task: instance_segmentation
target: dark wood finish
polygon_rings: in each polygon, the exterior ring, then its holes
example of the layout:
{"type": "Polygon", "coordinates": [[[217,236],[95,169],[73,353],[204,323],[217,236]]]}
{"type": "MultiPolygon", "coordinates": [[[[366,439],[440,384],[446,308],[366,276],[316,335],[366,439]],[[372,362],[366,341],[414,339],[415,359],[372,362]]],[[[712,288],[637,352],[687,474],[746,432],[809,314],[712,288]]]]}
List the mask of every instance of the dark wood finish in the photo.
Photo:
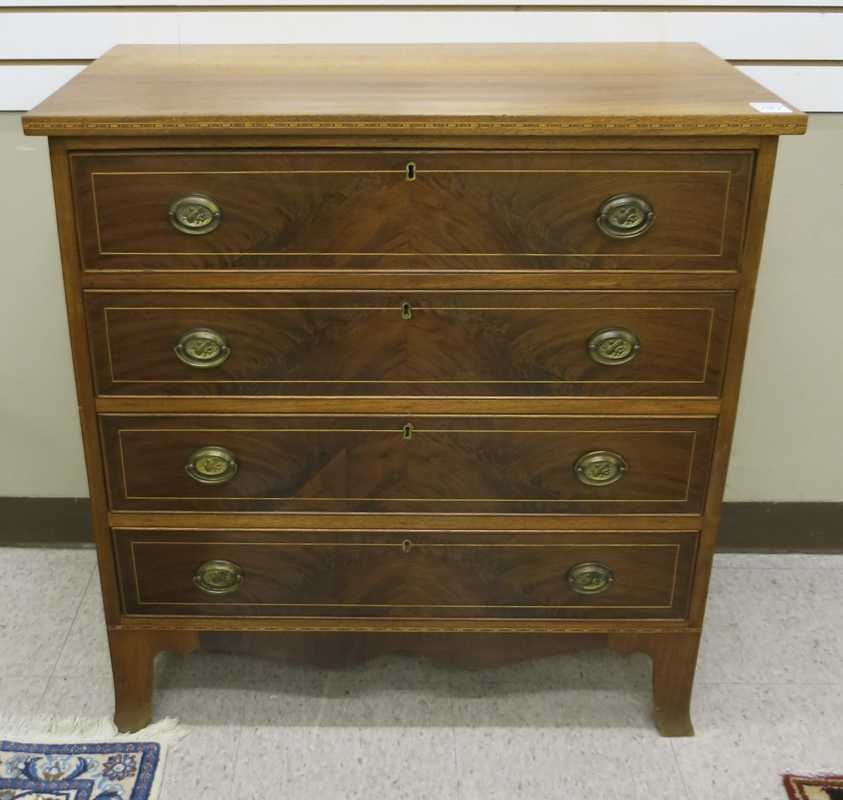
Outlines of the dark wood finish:
{"type": "MultiPolygon", "coordinates": [[[[603,635],[538,636],[527,634],[490,634],[476,633],[469,636],[430,633],[423,636],[397,633],[335,633],[330,636],[289,633],[279,636],[264,632],[208,632],[199,633],[201,650],[208,652],[249,655],[272,660],[327,669],[345,669],[391,653],[426,657],[454,668],[476,670],[578,651],[583,649],[607,647],[607,637],[603,635]]],[[[443,685],[451,677],[446,673],[442,675],[443,685]]]]}
{"type": "Polygon", "coordinates": [[[115,543],[125,611],[130,614],[328,617],[506,618],[683,618],[697,536],[691,533],[539,533],[384,531],[189,531],[169,530],[115,530],[115,543]],[[228,595],[211,596],[194,586],[193,577],[200,564],[217,559],[233,562],[244,571],[240,590],[228,595]],[[614,584],[604,592],[592,595],[576,594],[566,582],[569,569],[586,561],[606,564],[614,575],[614,584]]]}
{"type": "Polygon", "coordinates": [[[704,501],[715,424],[713,420],[672,418],[506,417],[232,417],[228,416],[101,417],[111,505],[113,510],[282,511],[569,513],[696,513],[704,501]],[[239,464],[238,474],[226,484],[198,484],[184,469],[192,452],[207,446],[224,447],[233,453],[239,464]],[[586,486],[575,476],[574,464],[582,454],[604,449],[621,455],[630,467],[620,480],[605,486],[586,486]],[[403,427],[413,425],[412,439],[404,439],[403,427]]]}
{"type": "Polygon", "coordinates": [[[102,395],[438,395],[535,396],[539,395],[718,396],[728,343],[732,293],[565,292],[553,293],[331,292],[188,293],[88,291],[86,304],[97,390],[102,395]],[[188,366],[176,357],[174,347],[187,331],[209,327],[224,336],[232,352],[224,363],[211,369],[188,366]],[[601,365],[588,356],[587,342],[595,332],[608,327],[623,327],[635,333],[642,344],[639,354],[627,364],[601,365]],[[402,318],[402,304],[409,303],[411,319],[402,318]]]}
{"type": "Polygon", "coordinates": [[[455,152],[402,150],[394,151],[257,152],[81,153],[71,159],[84,267],[89,270],[237,268],[350,269],[380,268],[425,270],[590,268],[737,269],[752,158],[749,152],[651,153],[619,152],[455,152]],[[645,196],[655,211],[655,224],[639,238],[613,239],[600,231],[595,221],[602,202],[622,192],[645,196]],[[181,233],[170,224],[167,212],[173,202],[192,193],[211,197],[223,210],[218,229],[200,236],[181,233]],[[415,180],[407,180],[407,164],[415,165],[415,180]]]}
{"type": "MultiPolygon", "coordinates": [[[[526,636],[651,654],[658,725],[667,736],[690,733],[688,706],[718,524],[778,134],[804,132],[806,117],[798,112],[760,114],[748,104],[779,99],[695,45],[424,46],[388,47],[119,47],[24,119],[27,133],[49,133],[66,293],[97,548],[122,729],[137,727],[148,719],[152,654],[163,648],[190,649],[201,632],[397,636],[406,641],[428,637],[498,637],[500,650],[526,636]],[[244,537],[327,536],[341,564],[339,542],[367,535],[413,537],[417,531],[451,544],[481,535],[521,541],[569,541],[576,536],[597,552],[609,538],[628,546],[647,536],[697,543],[677,617],[523,616],[518,618],[187,615],[125,613],[120,596],[112,527],[125,537],[159,536],[161,549],[183,534],[241,549],[244,537]],[[214,293],[221,315],[246,305],[240,329],[258,327],[251,312],[282,293],[296,298],[299,323],[262,330],[274,350],[250,353],[250,367],[265,375],[279,368],[278,333],[304,334],[318,371],[306,374],[310,393],[258,396],[250,371],[232,373],[249,394],[144,394],[135,377],[131,394],[108,394],[101,361],[104,336],[98,311],[85,319],[85,291],[93,310],[103,292],[172,297],[173,320],[150,308],[145,322],[115,333],[119,368],[168,376],[159,348],[196,293],[214,293]],[[672,382],[663,392],[642,385],[639,397],[606,383],[594,395],[570,390],[542,395],[534,376],[553,369],[541,356],[554,348],[568,353],[576,324],[543,322],[546,303],[568,293],[570,314],[593,298],[698,292],[720,297],[706,383],[683,397],[674,381],[699,351],[696,324],[658,323],[655,311],[637,320],[672,382]],[[442,298],[502,292],[536,302],[528,328],[484,312],[482,327],[465,316],[425,352],[398,348],[391,323],[357,329],[359,352],[333,339],[334,359],[324,357],[301,310],[318,297],[345,294],[364,304],[375,292],[422,305],[427,294],[442,298]],[[381,381],[420,372],[426,381],[458,370],[526,378],[530,391],[509,393],[499,377],[488,394],[383,393],[314,388],[331,370],[381,381]],[[646,192],[656,206],[656,224],[639,239],[607,244],[595,236],[596,206],[613,190],[646,192]],[[171,247],[166,212],[174,191],[206,192],[223,193],[224,222],[213,234],[171,247]],[[240,448],[244,472],[227,487],[185,487],[184,461],[206,432],[240,448]],[[579,447],[623,449],[631,471],[593,504],[570,470],[579,447]],[[256,164],[293,165],[308,162],[334,174],[257,177],[256,164]],[[90,175],[112,163],[139,175],[106,175],[95,198],[103,227],[96,245],[90,175]],[[185,165],[204,186],[177,175],[150,175],[166,164],[185,165]],[[389,171],[337,175],[343,162],[389,171]],[[280,419],[305,421],[299,434],[277,430],[280,419]],[[517,337],[528,329],[540,346],[519,350],[517,337]],[[421,172],[410,183],[402,173],[411,154],[421,172]],[[399,438],[405,421],[417,426],[410,442],[399,438]],[[682,494],[676,476],[684,469],[688,494],[682,494]],[[583,169],[579,172],[529,172],[533,169],[583,169]],[[267,491],[289,499],[256,500],[267,491]],[[125,488],[149,495],[129,500],[125,488]],[[720,176],[729,173],[728,200],[720,176]]],[[[499,600],[493,585],[524,599],[543,589],[528,576],[485,583],[466,566],[451,590],[499,600]]],[[[660,592],[659,573],[642,563],[630,586],[660,592]]],[[[384,587],[396,597],[419,597],[423,589],[411,581],[384,587]]],[[[495,570],[504,563],[489,546],[477,560],[495,570]]],[[[156,555],[142,568],[145,581],[163,568],[156,555]]],[[[653,384],[644,350],[633,368],[653,384]]],[[[343,588],[316,581],[300,591],[338,591],[343,588]]]]}
{"type": "Polygon", "coordinates": [[[804,133],[807,119],[799,112],[763,114],[749,103],[784,101],[699,45],[686,43],[582,44],[531,44],[523,45],[341,45],[193,46],[189,45],[117,46],[23,118],[26,133],[54,135],[282,134],[491,135],[727,135],[804,133]]]}

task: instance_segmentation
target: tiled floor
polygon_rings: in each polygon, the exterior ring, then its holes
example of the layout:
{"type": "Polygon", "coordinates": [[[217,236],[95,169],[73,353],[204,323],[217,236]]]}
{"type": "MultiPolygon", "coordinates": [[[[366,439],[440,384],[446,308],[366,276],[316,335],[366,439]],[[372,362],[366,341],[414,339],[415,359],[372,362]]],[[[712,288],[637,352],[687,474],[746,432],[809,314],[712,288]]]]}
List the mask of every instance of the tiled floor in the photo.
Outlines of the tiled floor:
{"type": "MultiPolygon", "coordinates": [[[[193,729],[169,763],[163,800],[305,800],[338,798],[504,800],[645,800],[785,800],[778,775],[785,771],[843,771],[843,556],[730,556],[717,557],[693,710],[698,735],[693,739],[661,739],[650,723],[649,661],[643,656],[623,658],[598,651],[479,672],[456,672],[419,660],[389,657],[350,671],[323,672],[233,656],[198,654],[185,658],[166,655],[159,659],[155,716],[176,715],[193,729]]],[[[0,548],[0,714],[110,715],[113,703],[93,551],[0,548]]]]}

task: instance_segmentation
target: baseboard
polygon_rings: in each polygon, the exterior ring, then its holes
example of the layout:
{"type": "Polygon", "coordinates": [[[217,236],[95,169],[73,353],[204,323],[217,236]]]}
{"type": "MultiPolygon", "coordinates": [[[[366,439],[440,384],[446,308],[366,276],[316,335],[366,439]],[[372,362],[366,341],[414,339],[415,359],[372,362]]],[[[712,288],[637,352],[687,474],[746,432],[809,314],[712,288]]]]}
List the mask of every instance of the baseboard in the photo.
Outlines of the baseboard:
{"type": "Polygon", "coordinates": [[[718,552],[768,552],[843,553],[843,502],[726,502],[723,508],[717,548],[718,552]]]}
{"type": "Polygon", "coordinates": [[[49,546],[77,546],[93,544],[90,503],[87,498],[42,498],[0,497],[0,545],[49,546]]]}
{"type": "MultiPolygon", "coordinates": [[[[717,551],[726,552],[790,552],[843,553],[843,502],[742,502],[724,504],[717,551]]],[[[45,546],[79,546],[92,544],[90,505],[86,498],[34,498],[0,497],[0,545],[45,546]]]]}

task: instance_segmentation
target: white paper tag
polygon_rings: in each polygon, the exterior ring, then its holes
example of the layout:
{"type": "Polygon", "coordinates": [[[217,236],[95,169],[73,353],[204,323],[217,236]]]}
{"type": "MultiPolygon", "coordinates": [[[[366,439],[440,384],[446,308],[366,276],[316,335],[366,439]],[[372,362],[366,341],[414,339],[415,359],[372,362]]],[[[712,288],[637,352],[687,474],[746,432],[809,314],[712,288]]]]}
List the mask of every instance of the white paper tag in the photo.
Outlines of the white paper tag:
{"type": "Polygon", "coordinates": [[[781,103],[775,102],[751,102],[750,104],[753,108],[762,113],[792,113],[792,109],[781,103]]]}

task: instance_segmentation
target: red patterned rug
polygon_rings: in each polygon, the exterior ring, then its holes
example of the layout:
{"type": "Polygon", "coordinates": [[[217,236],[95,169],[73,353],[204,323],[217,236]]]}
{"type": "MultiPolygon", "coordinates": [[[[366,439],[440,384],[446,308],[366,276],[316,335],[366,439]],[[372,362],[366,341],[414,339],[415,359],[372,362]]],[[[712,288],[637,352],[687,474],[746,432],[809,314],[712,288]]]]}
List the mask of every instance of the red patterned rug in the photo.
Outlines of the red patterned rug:
{"type": "Polygon", "coordinates": [[[787,774],[783,776],[784,784],[790,800],[843,800],[843,775],[811,776],[804,776],[787,774]]]}

